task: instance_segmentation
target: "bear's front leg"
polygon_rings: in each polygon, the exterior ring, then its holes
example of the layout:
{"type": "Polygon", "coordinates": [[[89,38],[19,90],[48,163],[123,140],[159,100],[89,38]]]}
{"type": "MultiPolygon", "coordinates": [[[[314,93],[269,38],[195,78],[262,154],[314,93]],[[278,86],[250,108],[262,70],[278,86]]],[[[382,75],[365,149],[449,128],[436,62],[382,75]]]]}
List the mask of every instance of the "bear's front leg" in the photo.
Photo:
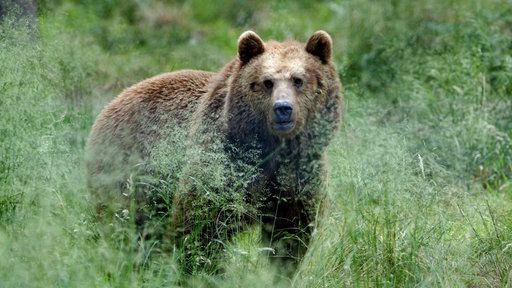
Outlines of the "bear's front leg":
{"type": "Polygon", "coordinates": [[[270,252],[269,257],[281,267],[285,275],[293,275],[307,251],[313,232],[317,229],[318,217],[322,217],[326,200],[323,182],[324,172],[324,164],[322,160],[308,161],[309,165],[297,165],[293,161],[291,165],[282,165],[277,173],[267,181],[267,189],[264,196],[265,200],[261,206],[262,236],[263,244],[270,248],[274,249],[274,253],[270,252]]]}
{"type": "Polygon", "coordinates": [[[277,264],[283,274],[292,276],[307,251],[311,235],[314,229],[313,224],[315,220],[315,206],[310,199],[306,201],[282,197],[277,197],[266,203],[266,208],[261,217],[262,225],[262,243],[273,250],[268,253],[271,261],[277,264]]]}
{"type": "Polygon", "coordinates": [[[184,274],[193,274],[205,272],[212,274],[220,273],[219,258],[223,249],[221,244],[225,242],[228,237],[225,224],[227,220],[223,218],[223,214],[214,202],[202,195],[198,195],[195,191],[189,191],[184,195],[177,195],[173,202],[171,222],[172,240],[178,252],[178,261],[184,274]]]}
{"type": "Polygon", "coordinates": [[[226,249],[235,234],[245,230],[248,224],[247,216],[248,211],[239,199],[235,199],[224,193],[211,190],[207,193],[197,187],[193,187],[193,189],[180,193],[174,198],[172,210],[171,224],[173,233],[173,242],[180,253],[178,255],[181,268],[185,274],[195,274],[199,273],[218,274],[224,271],[222,264],[226,249]]]}

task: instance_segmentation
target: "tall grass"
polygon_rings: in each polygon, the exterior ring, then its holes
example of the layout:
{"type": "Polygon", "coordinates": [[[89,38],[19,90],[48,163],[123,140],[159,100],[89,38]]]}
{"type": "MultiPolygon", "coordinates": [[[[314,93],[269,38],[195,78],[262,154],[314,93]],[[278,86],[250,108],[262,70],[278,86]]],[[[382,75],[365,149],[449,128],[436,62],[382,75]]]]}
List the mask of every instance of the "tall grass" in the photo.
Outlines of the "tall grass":
{"type": "MultiPolygon", "coordinates": [[[[508,1],[481,0],[427,1],[295,1],[261,2],[250,7],[239,1],[218,2],[196,1],[41,1],[36,34],[33,26],[5,17],[0,26],[0,215],[0,287],[165,286],[235,286],[268,287],[274,285],[316,287],[362,286],[493,287],[512,285],[512,223],[511,219],[512,187],[512,72],[511,43],[512,7],[508,1]],[[121,89],[157,73],[184,68],[216,70],[236,54],[236,37],[245,29],[253,29],[265,38],[305,40],[316,29],[326,29],[335,41],[335,54],[346,95],[344,126],[329,148],[330,175],[327,188],[332,200],[327,214],[295,279],[279,279],[265,257],[265,250],[258,241],[258,230],[247,231],[226,246],[224,277],[204,273],[190,278],[180,275],[174,253],[156,255],[147,247],[132,238],[130,227],[123,241],[99,238],[85,181],[82,150],[95,116],[121,89]]],[[[163,165],[179,165],[179,161],[163,157],[154,161],[163,165]]]]}

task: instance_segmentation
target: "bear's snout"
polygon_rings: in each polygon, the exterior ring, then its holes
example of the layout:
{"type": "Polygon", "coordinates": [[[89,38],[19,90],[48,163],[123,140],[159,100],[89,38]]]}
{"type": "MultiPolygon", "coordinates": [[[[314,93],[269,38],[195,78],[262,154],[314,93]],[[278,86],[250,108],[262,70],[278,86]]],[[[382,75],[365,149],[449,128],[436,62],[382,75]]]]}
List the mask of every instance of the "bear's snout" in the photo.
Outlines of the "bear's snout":
{"type": "Polygon", "coordinates": [[[286,101],[281,101],[283,102],[278,102],[273,105],[273,108],[278,121],[279,122],[289,122],[290,120],[291,115],[293,111],[293,107],[292,107],[291,103],[290,103],[286,101]]]}
{"type": "Polygon", "coordinates": [[[293,111],[293,107],[291,103],[287,101],[279,101],[273,104],[273,108],[274,114],[273,121],[273,125],[275,129],[281,132],[287,132],[294,128],[295,124],[294,120],[292,118],[293,111]]]}

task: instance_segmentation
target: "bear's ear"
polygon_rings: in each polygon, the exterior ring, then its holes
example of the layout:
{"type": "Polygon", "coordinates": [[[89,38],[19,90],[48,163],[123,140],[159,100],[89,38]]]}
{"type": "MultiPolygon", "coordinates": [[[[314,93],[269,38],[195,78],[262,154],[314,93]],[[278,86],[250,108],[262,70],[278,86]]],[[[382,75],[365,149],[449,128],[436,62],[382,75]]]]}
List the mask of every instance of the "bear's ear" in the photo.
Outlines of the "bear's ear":
{"type": "Polygon", "coordinates": [[[322,62],[324,64],[330,61],[332,53],[332,40],[330,36],[327,32],[323,31],[316,31],[309,39],[304,49],[309,53],[319,58],[322,62]]]}
{"type": "Polygon", "coordinates": [[[262,40],[255,32],[251,31],[246,31],[239,37],[238,44],[238,52],[239,58],[243,64],[247,63],[253,58],[263,53],[265,50],[264,44],[262,40]]]}

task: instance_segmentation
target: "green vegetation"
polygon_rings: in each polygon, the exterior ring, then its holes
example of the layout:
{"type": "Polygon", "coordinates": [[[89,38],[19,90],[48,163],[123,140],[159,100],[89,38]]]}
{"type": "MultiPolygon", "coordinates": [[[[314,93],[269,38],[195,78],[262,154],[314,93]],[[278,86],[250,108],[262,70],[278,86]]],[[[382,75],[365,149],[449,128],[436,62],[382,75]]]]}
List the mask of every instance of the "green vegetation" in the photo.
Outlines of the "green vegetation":
{"type": "Polygon", "coordinates": [[[328,30],[335,43],[335,57],[346,92],[344,127],[329,149],[330,171],[328,189],[332,199],[328,214],[293,284],[308,287],[372,286],[385,287],[510,287],[512,283],[512,29],[512,7],[509,0],[377,1],[364,0],[322,1],[211,1],[96,1],[48,0],[39,2],[36,31],[15,13],[4,16],[0,28],[0,256],[0,287],[155,287],[179,285],[181,280],[192,285],[247,287],[264,287],[291,282],[276,280],[257,242],[257,231],[249,231],[227,246],[226,276],[203,275],[181,277],[172,253],[153,257],[122,247],[130,242],[99,238],[85,182],[83,148],[91,125],[102,107],[127,86],[158,73],[185,68],[216,70],[236,55],[236,39],[246,29],[255,30],[264,38],[305,40],[316,29],[328,30]]]}

